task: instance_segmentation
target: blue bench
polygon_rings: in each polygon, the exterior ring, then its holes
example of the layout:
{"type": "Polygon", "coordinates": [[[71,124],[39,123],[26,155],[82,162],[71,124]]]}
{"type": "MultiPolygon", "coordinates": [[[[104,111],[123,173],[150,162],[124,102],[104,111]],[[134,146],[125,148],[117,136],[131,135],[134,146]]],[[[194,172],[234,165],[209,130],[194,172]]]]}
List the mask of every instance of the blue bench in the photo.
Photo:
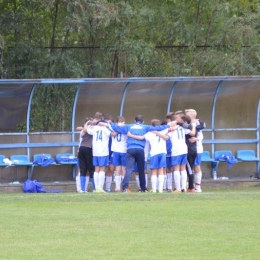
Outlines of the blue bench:
{"type": "Polygon", "coordinates": [[[33,168],[33,162],[30,162],[29,157],[26,155],[11,155],[10,158],[11,161],[13,162],[14,166],[25,166],[27,167],[28,177],[29,178],[31,176],[33,168]]]}
{"type": "Polygon", "coordinates": [[[256,171],[257,177],[259,177],[259,173],[260,171],[259,166],[260,158],[256,157],[255,152],[254,150],[238,150],[237,153],[237,159],[243,162],[256,162],[256,171]]]}

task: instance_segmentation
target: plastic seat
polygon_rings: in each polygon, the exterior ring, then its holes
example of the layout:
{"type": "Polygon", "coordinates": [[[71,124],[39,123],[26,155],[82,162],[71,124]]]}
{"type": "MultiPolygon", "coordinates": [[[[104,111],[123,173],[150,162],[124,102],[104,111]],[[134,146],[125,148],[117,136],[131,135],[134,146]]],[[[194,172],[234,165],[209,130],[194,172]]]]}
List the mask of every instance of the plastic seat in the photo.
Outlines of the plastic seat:
{"type": "Polygon", "coordinates": [[[237,159],[244,161],[260,161],[260,158],[257,158],[255,155],[255,151],[253,150],[238,150],[237,153],[237,159]]]}
{"type": "Polygon", "coordinates": [[[29,161],[29,159],[27,155],[12,155],[11,154],[10,159],[15,165],[20,165],[29,166],[33,165],[33,163],[29,161]]]}
{"type": "Polygon", "coordinates": [[[0,166],[9,166],[9,164],[3,162],[3,159],[7,158],[3,155],[0,155],[0,166]]]}
{"type": "Polygon", "coordinates": [[[56,156],[56,159],[57,163],[62,164],[77,165],[77,161],[78,161],[77,157],[76,157],[71,153],[65,153],[61,154],[57,154],[56,156]]]}
{"type": "Polygon", "coordinates": [[[221,157],[231,156],[229,157],[233,156],[233,155],[232,151],[228,150],[222,150],[218,151],[215,151],[214,154],[214,159],[217,161],[225,161],[225,159],[221,159],[221,157]]]}
{"type": "Polygon", "coordinates": [[[209,151],[203,151],[203,153],[201,155],[201,161],[204,162],[214,162],[215,160],[210,157],[210,155],[209,151]]]}

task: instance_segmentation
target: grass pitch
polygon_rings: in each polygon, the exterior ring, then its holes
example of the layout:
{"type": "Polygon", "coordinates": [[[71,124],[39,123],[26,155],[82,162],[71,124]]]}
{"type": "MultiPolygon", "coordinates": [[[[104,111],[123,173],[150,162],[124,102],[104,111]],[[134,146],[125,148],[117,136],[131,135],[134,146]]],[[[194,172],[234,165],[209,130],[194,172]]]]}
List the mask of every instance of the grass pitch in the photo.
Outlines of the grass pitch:
{"type": "Polygon", "coordinates": [[[201,259],[260,259],[260,188],[220,189],[216,189],[198,194],[141,194],[137,193],[125,194],[90,194],[65,193],[61,194],[0,194],[0,259],[45,259],[74,259],[201,259]]]}

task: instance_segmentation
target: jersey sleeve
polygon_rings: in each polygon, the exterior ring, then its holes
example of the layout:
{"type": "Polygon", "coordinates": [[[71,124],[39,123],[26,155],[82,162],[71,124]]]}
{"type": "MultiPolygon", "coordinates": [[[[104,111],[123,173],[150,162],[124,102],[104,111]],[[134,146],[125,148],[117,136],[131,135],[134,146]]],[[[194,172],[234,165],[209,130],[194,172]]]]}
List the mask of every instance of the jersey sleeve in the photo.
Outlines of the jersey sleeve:
{"type": "Polygon", "coordinates": [[[95,134],[94,133],[94,127],[88,127],[87,129],[87,133],[91,135],[95,134]]]}
{"type": "Polygon", "coordinates": [[[185,135],[186,135],[190,134],[191,130],[187,129],[184,129],[184,131],[185,135]]]}
{"type": "Polygon", "coordinates": [[[110,123],[110,125],[113,130],[114,131],[121,134],[127,134],[128,130],[128,126],[126,125],[122,126],[118,126],[118,125],[114,123],[110,123]]]}
{"type": "Polygon", "coordinates": [[[152,131],[161,131],[169,128],[170,126],[169,125],[165,125],[153,126],[146,125],[146,130],[147,132],[152,131]]]}

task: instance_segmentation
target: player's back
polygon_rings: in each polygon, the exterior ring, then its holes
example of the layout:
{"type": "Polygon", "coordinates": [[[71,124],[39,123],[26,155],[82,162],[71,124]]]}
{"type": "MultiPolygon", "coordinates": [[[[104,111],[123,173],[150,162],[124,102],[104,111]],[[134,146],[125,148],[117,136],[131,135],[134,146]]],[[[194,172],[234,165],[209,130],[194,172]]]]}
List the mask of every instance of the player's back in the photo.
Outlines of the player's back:
{"type": "Polygon", "coordinates": [[[109,146],[108,148],[109,138],[111,133],[109,129],[103,126],[99,126],[97,125],[90,129],[88,129],[88,132],[93,135],[92,144],[93,148],[93,156],[108,156],[109,154],[109,146]]]}
{"type": "Polygon", "coordinates": [[[112,145],[111,150],[114,152],[122,153],[126,153],[127,149],[127,136],[123,134],[117,134],[117,135],[112,137],[112,145]]]}
{"type": "Polygon", "coordinates": [[[185,154],[187,153],[187,147],[185,137],[190,131],[188,131],[185,129],[181,127],[179,127],[179,128],[173,131],[168,134],[170,136],[172,145],[172,156],[175,156],[185,154]]]}
{"type": "MultiPolygon", "coordinates": [[[[154,156],[155,155],[165,153],[166,155],[166,141],[164,139],[157,135],[151,132],[148,132],[148,133],[144,135],[146,140],[150,143],[151,148],[150,152],[150,156],[154,156]]],[[[169,131],[167,130],[163,130],[162,133],[166,134],[169,131]]]]}

